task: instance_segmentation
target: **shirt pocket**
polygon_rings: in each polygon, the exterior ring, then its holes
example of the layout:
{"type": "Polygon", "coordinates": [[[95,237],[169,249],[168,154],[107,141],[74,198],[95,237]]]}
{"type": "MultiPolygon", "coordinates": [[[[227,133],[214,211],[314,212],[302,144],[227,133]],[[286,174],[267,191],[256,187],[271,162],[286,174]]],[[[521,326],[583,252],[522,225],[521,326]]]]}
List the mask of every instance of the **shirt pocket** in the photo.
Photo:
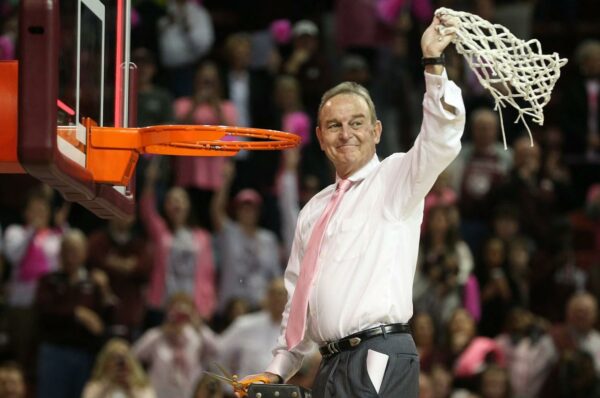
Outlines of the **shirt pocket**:
{"type": "Polygon", "coordinates": [[[339,222],[338,226],[331,237],[331,241],[333,245],[332,250],[334,250],[334,259],[337,261],[346,261],[360,257],[364,253],[368,234],[366,230],[368,218],[365,214],[344,219],[339,222]]]}

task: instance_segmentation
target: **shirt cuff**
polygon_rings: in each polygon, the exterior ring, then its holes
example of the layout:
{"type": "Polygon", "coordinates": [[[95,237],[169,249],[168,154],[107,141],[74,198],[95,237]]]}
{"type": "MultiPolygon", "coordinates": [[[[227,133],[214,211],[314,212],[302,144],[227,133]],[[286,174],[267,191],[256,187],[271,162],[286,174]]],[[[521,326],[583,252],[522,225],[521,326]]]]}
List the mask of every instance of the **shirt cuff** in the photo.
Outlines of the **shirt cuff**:
{"type": "Polygon", "coordinates": [[[455,83],[448,79],[446,69],[444,69],[441,75],[437,75],[424,72],[425,77],[426,89],[425,95],[431,99],[440,113],[450,120],[455,118],[464,113],[464,103],[463,105],[461,90],[455,83]],[[448,111],[443,108],[441,101],[451,106],[455,109],[454,113],[448,111]]]}
{"type": "Polygon", "coordinates": [[[301,365],[301,358],[300,360],[293,354],[288,351],[280,350],[282,351],[278,351],[269,365],[266,369],[266,371],[280,376],[285,383],[288,380],[297,372],[301,365]]]}

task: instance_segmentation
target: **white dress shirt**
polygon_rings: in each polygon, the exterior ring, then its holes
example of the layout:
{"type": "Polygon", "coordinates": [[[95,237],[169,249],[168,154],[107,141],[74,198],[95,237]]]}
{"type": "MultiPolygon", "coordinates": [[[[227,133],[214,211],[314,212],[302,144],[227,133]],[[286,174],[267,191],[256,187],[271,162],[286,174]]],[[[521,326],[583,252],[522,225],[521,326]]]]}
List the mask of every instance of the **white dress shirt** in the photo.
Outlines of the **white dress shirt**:
{"type": "Polygon", "coordinates": [[[516,342],[513,339],[509,334],[503,333],[495,339],[501,348],[506,358],[508,372],[513,395],[520,398],[534,398],[539,396],[539,392],[543,387],[544,383],[559,359],[559,354],[554,344],[550,335],[545,334],[537,340],[533,340],[529,337],[525,337],[516,342]]]}
{"type": "Polygon", "coordinates": [[[263,310],[258,312],[240,316],[227,328],[219,338],[219,353],[220,363],[222,364],[234,374],[248,375],[260,372],[269,364],[272,358],[270,351],[275,348],[280,332],[280,323],[273,321],[270,315],[267,311],[263,310]]]}
{"type": "Polygon", "coordinates": [[[246,71],[239,72],[231,71],[228,76],[230,89],[230,97],[237,111],[237,125],[243,127],[250,127],[252,124],[250,112],[250,77],[248,72],[246,71]]]}
{"type": "Polygon", "coordinates": [[[354,183],[345,194],[326,229],[318,260],[318,269],[310,296],[306,333],[302,342],[290,352],[285,345],[285,333],[291,300],[300,271],[300,265],[314,225],[334,193],[335,185],[327,187],[312,198],[302,210],[298,219],[292,251],[285,274],[285,283],[289,298],[283,315],[281,336],[272,361],[266,370],[288,380],[301,366],[302,358],[311,350],[311,340],[320,345],[381,324],[408,322],[412,315],[412,288],[417,258],[424,199],[437,177],[457,155],[460,149],[460,139],[464,129],[465,115],[460,89],[444,75],[440,76],[425,74],[426,90],[423,103],[424,111],[421,130],[412,149],[405,153],[396,153],[380,162],[376,155],[362,168],[348,178],[354,183]],[[445,103],[455,108],[455,113],[447,112],[442,105],[442,98],[445,103]]]}
{"type": "MultiPolygon", "coordinates": [[[[34,301],[39,279],[24,281],[19,279],[19,275],[21,266],[21,262],[25,256],[35,232],[34,228],[21,225],[15,224],[9,226],[6,230],[3,242],[4,253],[12,268],[12,276],[8,292],[8,302],[12,307],[29,308],[34,301]]],[[[48,234],[41,240],[40,244],[48,262],[48,272],[53,272],[59,269],[59,256],[63,230],[50,229],[48,234]]]]}
{"type": "Polygon", "coordinates": [[[177,351],[169,341],[161,326],[147,330],[133,345],[132,351],[139,360],[148,365],[148,375],[153,388],[158,398],[169,397],[191,397],[195,386],[203,372],[217,354],[217,338],[208,326],[202,326],[198,331],[188,324],[182,331],[183,346],[181,350],[183,364],[178,365],[177,351]]]}
{"type": "Polygon", "coordinates": [[[178,6],[173,2],[169,2],[167,6],[167,13],[170,15],[161,18],[158,23],[159,31],[159,46],[161,63],[168,68],[172,68],[186,66],[195,62],[204,55],[209,52],[214,41],[214,30],[212,20],[210,15],[206,9],[195,2],[187,1],[182,6],[178,6]]]}

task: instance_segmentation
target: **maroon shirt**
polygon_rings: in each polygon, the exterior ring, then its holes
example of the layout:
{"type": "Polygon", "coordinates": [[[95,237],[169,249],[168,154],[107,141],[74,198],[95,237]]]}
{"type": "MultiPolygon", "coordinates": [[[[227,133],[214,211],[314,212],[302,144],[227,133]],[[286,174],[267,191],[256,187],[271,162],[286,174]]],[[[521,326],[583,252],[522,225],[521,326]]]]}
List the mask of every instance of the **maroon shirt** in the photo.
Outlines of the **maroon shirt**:
{"type": "Polygon", "coordinates": [[[139,236],[133,235],[131,239],[123,243],[116,242],[107,230],[101,230],[91,235],[88,241],[88,262],[91,268],[97,268],[105,271],[109,279],[112,290],[119,300],[114,309],[114,324],[126,327],[129,334],[142,325],[145,308],[145,301],[144,290],[148,281],[152,265],[146,240],[139,236]],[[122,258],[133,258],[136,262],[134,267],[128,273],[118,270],[108,265],[108,259],[110,255],[122,258]]]}
{"type": "Polygon", "coordinates": [[[38,315],[39,334],[41,342],[87,350],[93,352],[98,350],[102,343],[102,336],[97,336],[88,331],[75,317],[75,308],[82,305],[93,311],[104,320],[105,324],[111,315],[111,307],[105,304],[99,286],[93,282],[88,272],[82,268],[78,280],[74,283],[70,282],[67,274],[61,271],[48,274],[41,279],[37,291],[35,305],[38,315]]]}

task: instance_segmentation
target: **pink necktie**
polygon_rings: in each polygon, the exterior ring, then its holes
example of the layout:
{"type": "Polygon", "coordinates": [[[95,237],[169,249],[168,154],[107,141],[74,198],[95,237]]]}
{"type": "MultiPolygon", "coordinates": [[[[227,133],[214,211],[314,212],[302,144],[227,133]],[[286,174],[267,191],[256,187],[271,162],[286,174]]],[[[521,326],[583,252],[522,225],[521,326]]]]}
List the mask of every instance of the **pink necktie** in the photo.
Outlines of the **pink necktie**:
{"type": "Polygon", "coordinates": [[[313,281],[316,274],[318,257],[323,237],[329,221],[336,209],[341,199],[352,183],[350,180],[340,180],[338,184],[335,192],[324,211],[314,226],[301,264],[300,273],[292,299],[286,331],[286,340],[289,350],[293,348],[303,339],[307,314],[308,304],[308,300],[313,281]]]}

